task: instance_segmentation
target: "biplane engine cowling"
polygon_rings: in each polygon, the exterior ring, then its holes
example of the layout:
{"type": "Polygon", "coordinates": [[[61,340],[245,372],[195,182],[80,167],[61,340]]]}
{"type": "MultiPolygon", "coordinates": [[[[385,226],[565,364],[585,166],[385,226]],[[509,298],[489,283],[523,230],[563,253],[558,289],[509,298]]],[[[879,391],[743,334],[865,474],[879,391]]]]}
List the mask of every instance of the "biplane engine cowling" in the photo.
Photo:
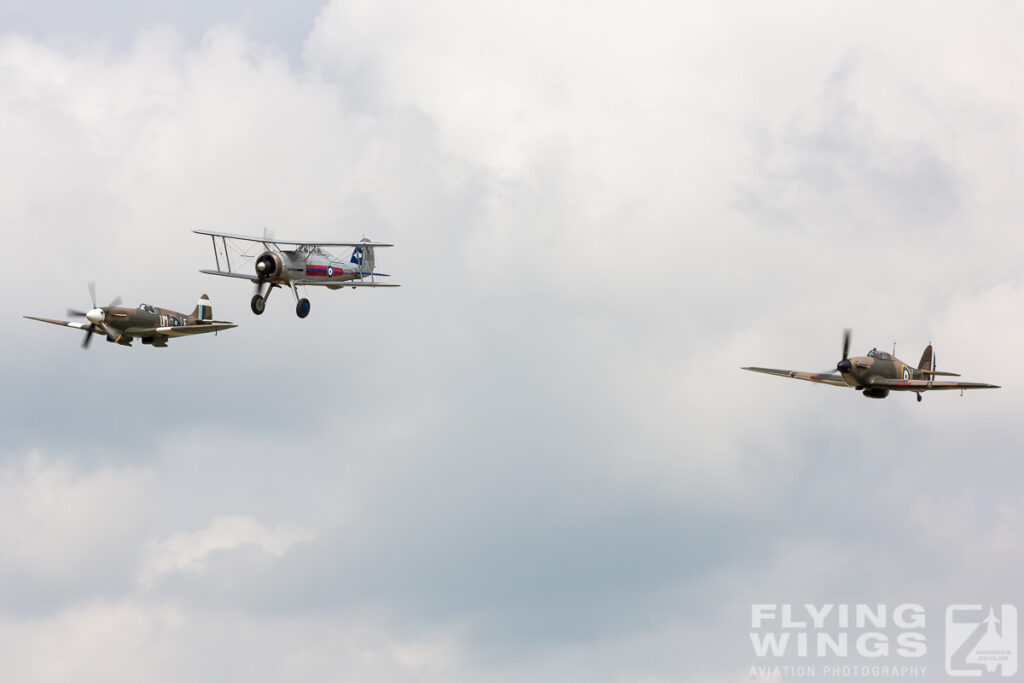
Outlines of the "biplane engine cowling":
{"type": "Polygon", "coordinates": [[[258,279],[262,281],[280,278],[283,273],[283,264],[279,254],[271,251],[268,251],[261,254],[255,261],[255,268],[258,279]]]}
{"type": "Polygon", "coordinates": [[[885,398],[889,395],[890,391],[888,389],[876,388],[870,388],[862,390],[865,397],[872,398],[881,399],[885,398]]]}

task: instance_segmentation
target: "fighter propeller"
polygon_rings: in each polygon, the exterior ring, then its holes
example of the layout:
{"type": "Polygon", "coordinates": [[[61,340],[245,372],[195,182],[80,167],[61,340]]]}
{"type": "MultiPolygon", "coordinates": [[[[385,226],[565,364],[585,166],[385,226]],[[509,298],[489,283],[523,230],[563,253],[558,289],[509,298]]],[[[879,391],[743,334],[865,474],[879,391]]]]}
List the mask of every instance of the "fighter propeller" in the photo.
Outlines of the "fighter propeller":
{"type": "Polygon", "coordinates": [[[89,345],[93,334],[97,331],[101,331],[112,340],[116,340],[118,335],[114,334],[110,328],[104,324],[106,313],[106,309],[118,306],[122,303],[122,299],[119,295],[106,307],[98,307],[96,303],[95,282],[89,281],[88,285],[92,306],[90,310],[85,312],[74,309],[67,309],[68,316],[85,318],[91,323],[84,336],[81,348],[85,351],[89,345]]]}

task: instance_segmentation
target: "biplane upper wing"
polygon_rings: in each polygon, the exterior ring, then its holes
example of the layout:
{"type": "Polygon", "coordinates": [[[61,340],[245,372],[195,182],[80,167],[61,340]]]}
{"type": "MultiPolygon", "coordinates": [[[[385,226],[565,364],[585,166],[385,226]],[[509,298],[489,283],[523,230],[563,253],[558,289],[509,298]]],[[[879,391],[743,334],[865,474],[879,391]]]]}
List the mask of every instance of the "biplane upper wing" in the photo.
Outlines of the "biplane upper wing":
{"type": "Polygon", "coordinates": [[[297,246],[305,245],[327,247],[391,247],[395,245],[389,243],[369,242],[350,242],[312,241],[299,241],[285,240],[274,237],[260,237],[204,230],[193,230],[194,233],[213,237],[246,241],[268,244],[281,244],[297,246]]]}
{"type": "Polygon", "coordinates": [[[237,325],[232,323],[219,321],[212,321],[199,324],[178,326],[166,326],[146,328],[128,328],[124,333],[130,336],[137,336],[160,335],[168,337],[178,337],[212,332],[216,332],[237,327],[237,325]]]}
{"type": "Polygon", "coordinates": [[[931,390],[955,390],[1000,388],[999,386],[985,383],[918,380],[877,379],[872,381],[871,385],[895,391],[913,391],[917,392],[931,390]]]}
{"type": "Polygon", "coordinates": [[[750,371],[790,378],[816,383],[820,383],[843,387],[850,387],[839,374],[826,374],[787,370],[756,367],[743,367],[742,369],[750,371]]]}

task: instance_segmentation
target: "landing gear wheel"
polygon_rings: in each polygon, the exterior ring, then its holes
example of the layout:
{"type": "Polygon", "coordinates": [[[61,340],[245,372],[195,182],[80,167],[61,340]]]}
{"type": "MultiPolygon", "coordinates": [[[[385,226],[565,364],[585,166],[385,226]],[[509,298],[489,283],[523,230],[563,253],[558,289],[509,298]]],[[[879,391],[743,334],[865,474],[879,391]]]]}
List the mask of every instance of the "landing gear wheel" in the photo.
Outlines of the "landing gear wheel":
{"type": "Polygon", "coordinates": [[[308,299],[303,298],[298,301],[296,307],[296,313],[298,317],[303,318],[307,317],[310,311],[310,303],[308,299]]]}
{"type": "Polygon", "coordinates": [[[922,397],[920,393],[918,394],[917,395],[917,401],[920,402],[922,401],[922,397]]]}
{"type": "Polygon", "coordinates": [[[254,314],[260,315],[264,312],[265,308],[265,300],[263,296],[257,294],[252,297],[251,302],[251,309],[254,314]]]}

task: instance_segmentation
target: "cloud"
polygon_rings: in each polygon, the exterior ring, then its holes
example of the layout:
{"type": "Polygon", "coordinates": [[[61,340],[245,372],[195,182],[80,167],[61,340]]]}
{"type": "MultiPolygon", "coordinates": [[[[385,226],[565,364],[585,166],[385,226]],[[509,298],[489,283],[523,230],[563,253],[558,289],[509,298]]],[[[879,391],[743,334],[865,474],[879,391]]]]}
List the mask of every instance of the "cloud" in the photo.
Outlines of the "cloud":
{"type": "Polygon", "coordinates": [[[2,621],[13,669],[26,678],[67,678],[58,661],[37,655],[69,641],[80,679],[142,678],[156,669],[169,680],[337,678],[479,680],[735,680],[748,652],[749,602],[921,595],[942,604],[983,583],[992,598],[1013,594],[1020,568],[1019,441],[1015,311],[1019,302],[1021,102],[1015,7],[936,5],[927,13],[828,6],[698,3],[494,5],[336,2],[323,7],[299,60],[230,21],[199,33],[140,25],[127,46],[57,42],[30,33],[0,37],[0,175],[0,216],[11,244],[0,311],[16,322],[0,342],[8,391],[3,398],[5,541],[16,550],[0,564],[10,596],[2,621]],[[404,287],[388,292],[311,292],[312,316],[297,321],[287,293],[274,294],[263,317],[249,314],[247,286],[195,273],[210,264],[209,243],[187,232],[193,226],[256,234],[266,226],[285,238],[369,236],[397,243],[380,261],[404,287]],[[852,392],[741,373],[748,363],[817,370],[836,364],[842,327],[853,326],[855,349],[897,343],[912,361],[933,340],[941,367],[1007,388],[979,395],[869,401],[852,392]],[[159,350],[98,344],[82,355],[77,335],[17,318],[83,306],[85,280],[98,279],[100,297],[190,308],[202,290],[238,329],[159,350]]]}
{"type": "Polygon", "coordinates": [[[193,532],[180,531],[161,541],[153,542],[148,549],[145,561],[139,575],[139,581],[143,586],[152,587],[165,574],[176,572],[198,573],[204,571],[210,555],[248,545],[252,545],[273,556],[280,557],[294,544],[309,542],[316,538],[316,532],[291,524],[278,524],[273,527],[265,526],[248,517],[235,515],[216,518],[206,528],[193,532]]]}
{"type": "Polygon", "coordinates": [[[131,563],[134,553],[131,546],[141,533],[141,525],[136,513],[145,508],[146,493],[153,489],[148,471],[134,466],[84,466],[71,457],[58,457],[32,451],[17,458],[7,458],[0,466],[0,543],[6,549],[0,562],[4,603],[9,610],[34,612],[48,609],[71,596],[84,593],[115,591],[123,588],[125,563],[131,563]]]}
{"type": "Polygon", "coordinates": [[[337,676],[388,681],[422,680],[441,681],[464,675],[465,662],[456,636],[439,630],[408,635],[397,634],[373,624],[329,616],[303,619],[273,618],[257,621],[232,615],[190,611],[164,601],[112,601],[94,600],[42,618],[20,621],[0,618],[0,652],[8,663],[5,674],[13,679],[45,682],[66,680],[70,676],[81,680],[130,681],[142,677],[156,682],[242,676],[268,681],[306,680],[311,681],[336,680],[337,676]]]}
{"type": "Polygon", "coordinates": [[[940,229],[956,219],[963,188],[950,161],[941,157],[942,151],[923,141],[885,140],[871,116],[859,107],[852,82],[856,78],[860,60],[855,53],[846,57],[824,83],[817,101],[799,111],[776,139],[770,131],[760,130],[751,142],[756,155],[754,178],[761,186],[743,188],[738,207],[761,221],[776,223],[779,230],[797,230],[812,233],[855,227],[864,238],[893,237],[892,227],[898,225],[897,239],[922,239],[922,232],[940,229]]]}

